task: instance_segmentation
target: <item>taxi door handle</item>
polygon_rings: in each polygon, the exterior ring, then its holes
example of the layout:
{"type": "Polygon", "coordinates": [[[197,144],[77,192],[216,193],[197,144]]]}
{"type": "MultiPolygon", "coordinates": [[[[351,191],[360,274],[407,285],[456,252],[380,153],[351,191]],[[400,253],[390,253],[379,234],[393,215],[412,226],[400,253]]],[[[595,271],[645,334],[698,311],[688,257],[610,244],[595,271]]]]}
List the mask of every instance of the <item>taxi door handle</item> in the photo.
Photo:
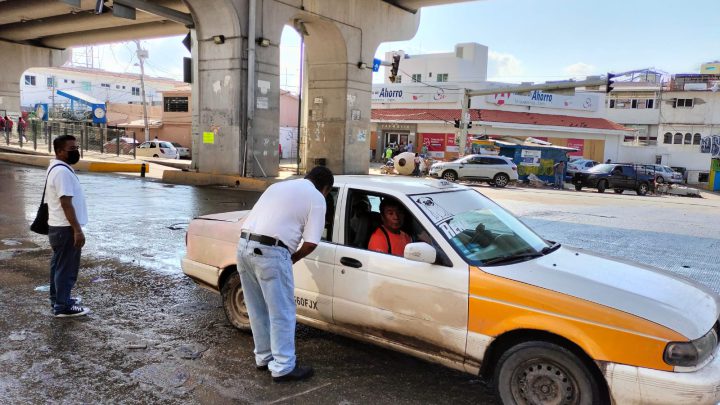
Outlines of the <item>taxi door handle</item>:
{"type": "Polygon", "coordinates": [[[363,264],[359,261],[355,259],[347,257],[342,257],[340,260],[341,264],[345,265],[346,266],[356,268],[361,268],[363,264]]]}

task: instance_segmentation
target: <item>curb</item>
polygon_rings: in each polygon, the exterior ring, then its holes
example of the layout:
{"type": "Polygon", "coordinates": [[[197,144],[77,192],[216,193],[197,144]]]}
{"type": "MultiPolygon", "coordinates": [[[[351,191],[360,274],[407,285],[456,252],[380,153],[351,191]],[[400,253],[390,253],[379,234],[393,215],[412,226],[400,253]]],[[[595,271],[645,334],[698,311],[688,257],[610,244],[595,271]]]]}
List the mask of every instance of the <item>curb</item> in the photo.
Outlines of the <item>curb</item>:
{"type": "Polygon", "coordinates": [[[198,186],[225,186],[247,191],[263,191],[272,184],[279,180],[268,180],[253,178],[247,178],[239,176],[191,172],[187,171],[163,171],[162,182],[172,184],[198,186]]]}
{"type": "MultiPolygon", "coordinates": [[[[72,167],[77,171],[84,172],[127,172],[140,173],[142,169],[143,164],[131,163],[102,162],[90,161],[84,161],[82,160],[72,167]]],[[[0,152],[0,160],[15,163],[47,168],[50,161],[53,157],[46,155],[41,156],[15,153],[0,152]]],[[[151,164],[145,162],[147,172],[151,164]]]]}

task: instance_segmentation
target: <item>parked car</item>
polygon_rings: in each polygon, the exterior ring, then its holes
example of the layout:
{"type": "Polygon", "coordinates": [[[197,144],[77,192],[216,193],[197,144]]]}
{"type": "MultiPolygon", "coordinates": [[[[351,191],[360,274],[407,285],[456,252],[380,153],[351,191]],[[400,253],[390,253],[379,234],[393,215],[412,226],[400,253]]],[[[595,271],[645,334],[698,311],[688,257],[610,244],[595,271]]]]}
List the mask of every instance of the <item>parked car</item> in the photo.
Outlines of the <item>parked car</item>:
{"type": "Polygon", "coordinates": [[[666,182],[671,183],[683,183],[683,177],[682,173],[677,172],[671,168],[667,166],[661,165],[643,165],[644,170],[645,169],[646,173],[654,177],[657,183],[662,183],[666,182]]]}
{"type": "MultiPolygon", "coordinates": [[[[136,140],[132,138],[128,137],[120,137],[119,141],[120,147],[120,152],[123,154],[132,154],[132,150],[137,147],[141,143],[136,140]]],[[[110,140],[103,145],[103,148],[106,153],[117,153],[118,147],[118,139],[114,138],[116,139],[110,140]]]]}
{"type": "Polygon", "coordinates": [[[581,158],[578,159],[570,160],[567,165],[566,172],[566,179],[570,178],[571,179],[577,171],[587,170],[593,167],[599,163],[589,159],[581,158]]]}
{"type": "MultiPolygon", "coordinates": [[[[298,322],[388,348],[492,380],[502,403],[688,404],[714,404],[720,400],[720,353],[717,342],[720,297],[705,287],[645,265],[622,262],[545,240],[504,209],[474,189],[442,180],[337,175],[329,199],[324,236],[313,253],[293,265],[298,322]],[[380,201],[391,197],[405,206],[405,230],[419,241],[406,245],[403,257],[367,250],[367,241],[378,221],[380,201]]],[[[183,272],[202,286],[220,294],[227,320],[238,329],[250,329],[236,262],[236,248],[247,210],[202,216],[191,221],[186,236],[186,254],[182,261],[183,272]]]]}
{"type": "Polygon", "coordinates": [[[191,157],[190,149],[182,146],[182,145],[177,142],[171,142],[178,152],[179,158],[181,159],[185,158],[190,159],[191,157]]]}
{"type": "Polygon", "coordinates": [[[150,141],[142,143],[137,149],[136,152],[136,156],[154,157],[158,157],[172,159],[179,159],[178,153],[174,146],[170,142],[162,141],[150,141]]]}
{"type": "Polygon", "coordinates": [[[596,188],[599,193],[603,193],[607,189],[612,189],[619,194],[626,190],[631,190],[636,191],[638,195],[644,195],[653,188],[654,183],[653,174],[648,174],[639,166],[631,164],[614,164],[599,164],[587,170],[576,172],[572,179],[572,183],[574,184],[577,191],[581,191],[583,187],[596,188]]]}
{"type": "Polygon", "coordinates": [[[430,169],[429,175],[435,177],[439,177],[449,181],[454,181],[461,179],[480,181],[485,181],[498,187],[505,187],[512,181],[518,181],[517,165],[509,158],[504,156],[486,155],[478,155],[476,154],[463,157],[451,162],[442,162],[433,164],[430,169]]]}

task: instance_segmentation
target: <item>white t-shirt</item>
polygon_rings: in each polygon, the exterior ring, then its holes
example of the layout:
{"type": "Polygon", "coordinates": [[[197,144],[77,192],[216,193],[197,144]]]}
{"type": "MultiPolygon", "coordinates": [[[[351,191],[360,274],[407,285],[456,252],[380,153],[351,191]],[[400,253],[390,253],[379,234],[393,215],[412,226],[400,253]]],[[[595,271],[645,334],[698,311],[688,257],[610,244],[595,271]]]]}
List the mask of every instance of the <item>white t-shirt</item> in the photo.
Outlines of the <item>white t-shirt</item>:
{"type": "Polygon", "coordinates": [[[87,209],[84,194],[74,170],[67,164],[59,160],[52,159],[46,173],[47,177],[47,184],[45,197],[45,201],[48,205],[49,218],[48,221],[49,226],[61,227],[70,225],[60,204],[60,197],[65,196],[72,197],[72,202],[78,222],[81,226],[86,225],[88,220],[87,209]],[[61,165],[65,167],[56,167],[51,171],[49,169],[56,165],[61,165]]]}
{"type": "Polygon", "coordinates": [[[302,179],[296,179],[277,183],[270,186],[262,195],[253,208],[243,224],[242,229],[250,233],[263,235],[279,239],[288,246],[290,253],[294,252],[298,249],[301,239],[309,243],[319,244],[325,224],[326,204],[325,199],[310,180],[302,179]]]}

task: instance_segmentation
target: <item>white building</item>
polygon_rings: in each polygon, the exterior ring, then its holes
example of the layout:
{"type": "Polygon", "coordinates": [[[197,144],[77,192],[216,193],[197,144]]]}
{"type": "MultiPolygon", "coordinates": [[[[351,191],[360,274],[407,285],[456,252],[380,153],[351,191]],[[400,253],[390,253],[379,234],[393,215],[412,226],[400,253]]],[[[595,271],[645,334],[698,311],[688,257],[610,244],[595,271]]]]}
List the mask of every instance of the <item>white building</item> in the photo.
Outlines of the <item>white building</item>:
{"type": "MultiPolygon", "coordinates": [[[[424,82],[428,83],[457,82],[470,82],[481,83],[487,81],[488,47],[477,43],[462,43],[455,46],[454,52],[416,55],[407,54],[403,51],[385,53],[385,61],[391,61],[394,54],[400,54],[401,58],[398,75],[395,83],[424,82]]],[[[385,83],[389,85],[389,68],[385,68],[385,83]]]]}
{"type": "Polygon", "coordinates": [[[660,78],[633,82],[617,82],[607,101],[607,110],[608,118],[636,130],[634,134],[626,136],[620,148],[618,156],[620,160],[641,163],[653,163],[685,168],[688,173],[688,182],[694,183],[707,181],[704,176],[709,172],[711,156],[710,148],[701,148],[704,139],[708,144],[711,136],[720,134],[720,94],[716,92],[720,84],[720,75],[692,74],[675,74],[669,82],[662,82],[660,78]]]}
{"type": "MultiPolygon", "coordinates": [[[[72,67],[58,67],[54,68],[32,68],[27,70],[20,79],[21,95],[21,106],[26,109],[34,107],[36,103],[61,104],[70,102],[61,96],[55,94],[53,99],[54,90],[75,90],[107,103],[128,104],[141,104],[142,100],[141,92],[140,75],[134,74],[107,72],[103,70],[72,67]]],[[[159,105],[162,101],[162,90],[171,90],[185,83],[165,78],[152,77],[145,75],[145,82],[146,99],[149,104],[155,104],[159,105]]]]}
{"type": "MultiPolygon", "coordinates": [[[[389,144],[413,142],[415,152],[424,144],[428,146],[430,154],[438,158],[448,159],[458,155],[457,136],[459,130],[454,127],[454,120],[460,118],[463,89],[484,89],[508,85],[486,81],[487,69],[487,47],[477,44],[458,44],[454,53],[403,56],[400,62],[401,83],[373,85],[371,149],[375,150],[375,158],[379,159],[380,152],[389,144]]],[[[569,94],[551,94],[538,91],[526,94],[507,93],[472,98],[470,109],[472,125],[468,132],[468,138],[484,135],[495,138],[508,137],[523,139],[530,137],[550,142],[555,145],[573,147],[579,150],[573,154],[601,161],[617,158],[620,145],[627,134],[633,132],[607,119],[604,94],[593,92],[580,92],[569,94]]],[[[392,59],[392,51],[386,57],[392,59]]]]}

